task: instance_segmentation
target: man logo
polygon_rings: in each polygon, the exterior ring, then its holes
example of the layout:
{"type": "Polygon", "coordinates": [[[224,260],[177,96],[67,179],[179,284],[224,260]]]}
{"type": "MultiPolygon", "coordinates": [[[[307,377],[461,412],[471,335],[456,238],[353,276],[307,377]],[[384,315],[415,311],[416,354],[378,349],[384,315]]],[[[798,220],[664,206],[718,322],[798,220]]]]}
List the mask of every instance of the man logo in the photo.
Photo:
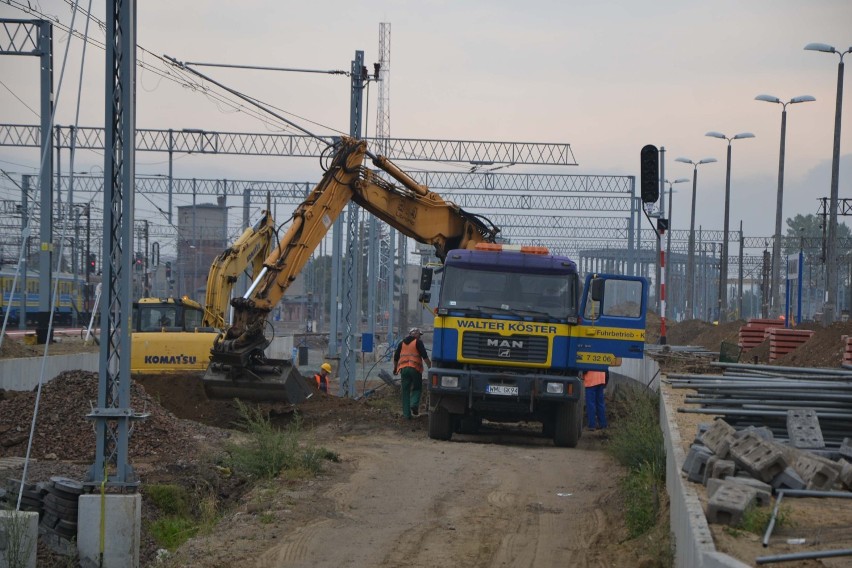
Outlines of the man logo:
{"type": "Polygon", "coordinates": [[[510,358],[511,356],[511,350],[507,348],[500,348],[498,352],[498,357],[503,358],[510,358]]]}
{"type": "Polygon", "coordinates": [[[512,348],[524,348],[524,341],[518,340],[494,339],[487,339],[487,347],[512,348]]]}

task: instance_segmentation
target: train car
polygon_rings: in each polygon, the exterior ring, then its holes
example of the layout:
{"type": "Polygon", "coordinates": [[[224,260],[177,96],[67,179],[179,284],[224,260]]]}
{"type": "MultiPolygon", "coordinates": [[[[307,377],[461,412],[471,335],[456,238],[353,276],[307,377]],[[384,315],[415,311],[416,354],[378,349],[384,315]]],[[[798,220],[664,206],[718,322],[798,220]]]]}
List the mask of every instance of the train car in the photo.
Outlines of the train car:
{"type": "MultiPolygon", "coordinates": [[[[86,284],[84,278],[67,273],[53,273],[53,280],[47,293],[52,297],[58,279],[57,302],[54,315],[54,324],[60,326],[67,326],[72,324],[74,311],[79,315],[85,314],[85,292],[86,284]]],[[[24,296],[24,280],[23,275],[19,273],[15,282],[15,269],[5,268],[0,271],[0,318],[5,318],[6,311],[9,310],[9,325],[18,325],[20,318],[21,300],[24,296]],[[15,293],[11,293],[15,283],[15,293]]],[[[26,282],[26,305],[27,325],[35,324],[35,318],[39,310],[40,291],[39,286],[39,273],[35,271],[28,271],[26,282]]]]}

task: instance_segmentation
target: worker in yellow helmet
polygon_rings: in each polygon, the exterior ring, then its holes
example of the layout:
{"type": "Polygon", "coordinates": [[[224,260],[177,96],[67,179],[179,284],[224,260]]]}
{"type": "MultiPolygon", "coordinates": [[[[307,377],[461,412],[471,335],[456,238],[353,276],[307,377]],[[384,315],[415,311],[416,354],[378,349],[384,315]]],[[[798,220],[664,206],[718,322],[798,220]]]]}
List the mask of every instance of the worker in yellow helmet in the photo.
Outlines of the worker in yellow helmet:
{"type": "Polygon", "coordinates": [[[314,375],[316,383],[317,389],[324,393],[328,394],[328,379],[332,369],[331,365],[327,362],[324,362],[320,368],[320,372],[314,375]]]}

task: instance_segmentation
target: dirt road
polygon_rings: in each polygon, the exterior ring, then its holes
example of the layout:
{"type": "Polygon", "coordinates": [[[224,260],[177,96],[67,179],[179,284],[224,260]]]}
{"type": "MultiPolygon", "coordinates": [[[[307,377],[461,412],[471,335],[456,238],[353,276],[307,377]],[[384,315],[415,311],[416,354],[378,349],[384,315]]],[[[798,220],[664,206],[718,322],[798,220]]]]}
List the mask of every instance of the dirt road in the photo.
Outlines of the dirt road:
{"type": "Polygon", "coordinates": [[[279,491],[258,509],[266,524],[246,513],[223,522],[213,535],[195,539],[180,550],[175,565],[220,566],[230,563],[261,568],[288,566],[410,567],[575,566],[630,566],[606,557],[599,544],[603,535],[611,532],[617,507],[614,497],[617,467],[601,448],[601,432],[586,433],[577,449],[560,449],[538,435],[488,434],[456,437],[450,442],[433,442],[417,427],[393,431],[349,432],[321,442],[343,458],[324,479],[317,481],[311,490],[279,491]]]}

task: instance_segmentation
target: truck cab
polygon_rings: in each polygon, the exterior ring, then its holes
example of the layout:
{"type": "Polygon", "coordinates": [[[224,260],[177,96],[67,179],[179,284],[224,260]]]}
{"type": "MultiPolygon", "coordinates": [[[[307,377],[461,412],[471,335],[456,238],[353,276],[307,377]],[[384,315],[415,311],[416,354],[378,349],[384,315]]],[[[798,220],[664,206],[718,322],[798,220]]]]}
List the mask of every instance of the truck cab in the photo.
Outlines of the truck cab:
{"type": "Polygon", "coordinates": [[[442,281],[436,311],[432,358],[433,366],[429,371],[430,416],[429,437],[448,440],[454,432],[476,431],[483,419],[506,422],[534,421],[542,423],[543,430],[559,446],[575,447],[581,434],[584,394],[580,371],[591,369],[605,369],[623,357],[643,357],[647,281],[641,278],[588,274],[583,287],[575,263],[567,257],[549,254],[543,247],[515,247],[483,243],[470,250],[450,250],[441,269],[442,281]]]}

